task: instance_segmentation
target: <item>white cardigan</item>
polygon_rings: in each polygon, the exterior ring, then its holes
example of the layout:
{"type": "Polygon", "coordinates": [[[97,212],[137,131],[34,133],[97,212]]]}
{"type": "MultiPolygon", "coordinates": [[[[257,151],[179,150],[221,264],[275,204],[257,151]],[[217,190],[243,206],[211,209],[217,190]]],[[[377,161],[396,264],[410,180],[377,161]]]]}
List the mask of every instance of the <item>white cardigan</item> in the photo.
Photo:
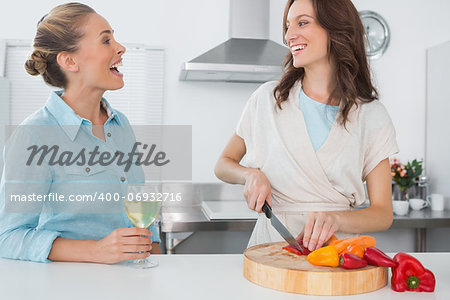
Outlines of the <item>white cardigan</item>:
{"type": "MultiPolygon", "coordinates": [[[[248,167],[260,169],[267,177],[271,183],[273,199],[273,209],[293,234],[299,234],[306,220],[307,211],[350,210],[366,201],[363,183],[368,175],[381,161],[398,152],[394,127],[385,107],[378,101],[354,106],[350,111],[346,129],[338,123],[336,119],[324,144],[315,153],[307,131],[302,112],[298,107],[298,99],[301,87],[299,80],[291,90],[288,100],[282,103],[282,111],[277,107],[273,91],[278,82],[272,81],[262,85],[253,93],[245,107],[236,130],[237,135],[244,139],[247,152],[241,163],[248,167]]],[[[248,246],[282,239],[266,219],[264,214],[260,214],[248,246]]]]}

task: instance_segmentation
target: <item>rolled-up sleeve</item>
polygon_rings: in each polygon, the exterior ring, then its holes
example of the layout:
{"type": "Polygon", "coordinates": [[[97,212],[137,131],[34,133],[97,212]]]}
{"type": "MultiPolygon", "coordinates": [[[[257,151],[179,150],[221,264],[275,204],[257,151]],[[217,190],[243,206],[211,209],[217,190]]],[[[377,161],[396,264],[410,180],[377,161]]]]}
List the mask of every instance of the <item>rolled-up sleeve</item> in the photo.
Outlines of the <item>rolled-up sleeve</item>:
{"type": "Polygon", "coordinates": [[[253,115],[256,108],[257,98],[257,94],[258,90],[251,95],[251,96],[248,100],[241,114],[240,118],[236,127],[236,134],[247,142],[250,138],[252,134],[252,128],[254,120],[253,119],[253,115]]]}

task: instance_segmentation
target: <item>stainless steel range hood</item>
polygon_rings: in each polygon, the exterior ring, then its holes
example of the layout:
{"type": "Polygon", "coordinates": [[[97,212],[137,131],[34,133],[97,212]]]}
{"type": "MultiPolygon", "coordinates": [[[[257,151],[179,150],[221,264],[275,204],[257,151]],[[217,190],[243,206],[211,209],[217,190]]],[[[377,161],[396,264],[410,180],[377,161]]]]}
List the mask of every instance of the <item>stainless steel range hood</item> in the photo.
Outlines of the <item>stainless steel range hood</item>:
{"type": "Polygon", "coordinates": [[[180,80],[185,81],[218,81],[241,82],[263,82],[280,79],[282,72],[282,63],[289,50],[284,46],[274,42],[268,39],[269,25],[269,0],[230,0],[230,39],[190,61],[183,64],[180,76],[180,80]]]}

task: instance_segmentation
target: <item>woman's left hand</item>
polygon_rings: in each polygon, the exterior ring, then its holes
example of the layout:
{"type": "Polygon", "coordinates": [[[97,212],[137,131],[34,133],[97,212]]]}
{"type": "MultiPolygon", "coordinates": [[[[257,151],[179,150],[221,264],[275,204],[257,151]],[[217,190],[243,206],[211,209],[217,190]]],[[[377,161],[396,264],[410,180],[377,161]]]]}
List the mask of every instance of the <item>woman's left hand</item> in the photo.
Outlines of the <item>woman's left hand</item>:
{"type": "Polygon", "coordinates": [[[311,251],[321,248],[324,243],[328,241],[331,237],[339,228],[336,216],[332,213],[328,212],[313,212],[308,215],[308,219],[302,232],[298,235],[297,240],[311,251]]]}

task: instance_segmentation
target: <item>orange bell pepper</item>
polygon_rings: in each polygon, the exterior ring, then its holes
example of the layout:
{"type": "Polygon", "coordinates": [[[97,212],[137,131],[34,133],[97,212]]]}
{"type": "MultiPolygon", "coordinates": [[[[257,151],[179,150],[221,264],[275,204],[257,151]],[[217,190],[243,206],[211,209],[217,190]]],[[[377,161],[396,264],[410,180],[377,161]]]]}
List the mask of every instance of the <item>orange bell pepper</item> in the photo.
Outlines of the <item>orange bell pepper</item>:
{"type": "Polygon", "coordinates": [[[332,243],[335,243],[333,242],[338,241],[338,239],[335,235],[331,235],[333,236],[324,244],[328,246],[329,245],[332,243]]]}
{"type": "Polygon", "coordinates": [[[338,252],[338,253],[342,253],[347,247],[350,244],[356,244],[360,246],[364,249],[370,247],[375,247],[376,245],[376,241],[374,237],[362,235],[354,238],[350,238],[336,241],[331,243],[330,245],[335,247],[338,252]]]}
{"type": "Polygon", "coordinates": [[[337,239],[334,239],[328,242],[328,244],[329,246],[333,246],[342,241],[344,240],[340,240],[336,238],[337,239]]]}
{"type": "Polygon", "coordinates": [[[364,256],[364,252],[365,252],[364,248],[357,244],[352,244],[354,243],[350,244],[344,249],[342,253],[339,253],[339,255],[341,255],[345,253],[350,253],[355,255],[361,258],[365,257],[364,256]]]}
{"type": "Polygon", "coordinates": [[[319,266],[323,266],[338,267],[339,265],[339,256],[337,251],[335,247],[331,246],[325,246],[314,251],[309,254],[308,253],[307,259],[311,264],[319,266]]]}

